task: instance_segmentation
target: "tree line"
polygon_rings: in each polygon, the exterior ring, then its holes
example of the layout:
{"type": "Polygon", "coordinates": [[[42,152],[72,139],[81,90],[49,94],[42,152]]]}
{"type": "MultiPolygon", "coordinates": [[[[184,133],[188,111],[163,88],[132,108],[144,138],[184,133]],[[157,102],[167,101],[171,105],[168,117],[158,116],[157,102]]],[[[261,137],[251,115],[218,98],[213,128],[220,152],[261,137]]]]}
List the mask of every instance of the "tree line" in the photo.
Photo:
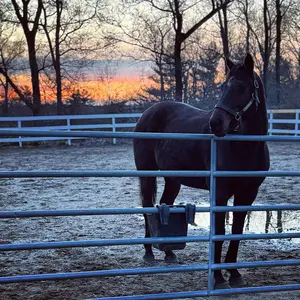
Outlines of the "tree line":
{"type": "MultiPolygon", "coordinates": [[[[82,75],[78,71],[95,60],[105,59],[107,53],[119,60],[127,58],[150,61],[153,71],[153,86],[137,97],[136,101],[178,101],[209,108],[216,102],[224,72],[223,59],[228,56],[238,61],[249,51],[256,57],[256,68],[262,78],[270,107],[298,107],[300,79],[300,3],[296,0],[121,0],[116,1],[94,0],[0,0],[0,81],[4,98],[2,113],[6,113],[12,89],[20,101],[30,108],[34,116],[41,112],[41,87],[46,86],[55,92],[57,113],[63,113],[65,104],[64,92],[77,82],[82,75]],[[15,79],[18,74],[28,74],[30,78],[30,87],[20,86],[15,79]]],[[[80,99],[80,95],[76,92],[76,100],[80,99]]]]}

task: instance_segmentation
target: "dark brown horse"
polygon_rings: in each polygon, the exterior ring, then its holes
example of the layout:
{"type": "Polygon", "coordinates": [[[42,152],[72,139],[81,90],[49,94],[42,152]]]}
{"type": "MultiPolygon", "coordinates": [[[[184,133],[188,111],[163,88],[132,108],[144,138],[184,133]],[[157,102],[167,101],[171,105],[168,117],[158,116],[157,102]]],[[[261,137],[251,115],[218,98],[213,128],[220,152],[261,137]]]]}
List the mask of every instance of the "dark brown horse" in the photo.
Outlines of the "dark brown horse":
{"type": "MultiPolygon", "coordinates": [[[[227,58],[226,63],[228,71],[226,80],[222,87],[222,96],[213,111],[204,111],[185,104],[174,102],[165,102],[154,105],[145,111],[138,122],[135,129],[136,132],[191,133],[212,133],[219,137],[229,134],[252,135],[266,135],[268,130],[266,100],[262,83],[259,77],[254,71],[254,63],[251,55],[247,54],[243,62],[237,65],[227,58]]],[[[134,144],[134,156],[137,170],[210,170],[210,141],[174,140],[151,140],[135,139],[134,144]]],[[[266,142],[262,141],[225,141],[219,140],[217,144],[217,170],[263,171],[269,169],[269,154],[266,142]]],[[[216,206],[226,206],[229,198],[234,197],[234,205],[251,205],[257,196],[258,190],[264,179],[263,177],[230,178],[226,177],[216,179],[216,206]]],[[[165,177],[165,186],[160,202],[172,205],[180,190],[181,185],[209,190],[209,178],[165,177]]],[[[156,177],[151,177],[140,178],[140,189],[143,208],[155,205],[156,200],[156,177]]],[[[242,234],[246,212],[233,212],[232,234],[242,234]]],[[[226,255],[225,262],[236,262],[238,253],[239,241],[231,241],[226,255]]],[[[242,286],[246,283],[237,269],[230,269],[229,286],[242,286]]],[[[225,234],[225,213],[216,213],[215,222],[215,230],[218,235],[225,234]]],[[[214,271],[215,288],[224,288],[229,287],[223,276],[221,271],[214,271]]],[[[215,242],[215,263],[220,263],[223,242],[215,242]]],[[[144,260],[149,261],[154,259],[151,245],[145,245],[145,251],[144,260]]],[[[173,261],[177,258],[172,251],[166,251],[165,261],[173,261]]],[[[145,215],[146,237],[149,237],[149,229],[145,215]]]]}

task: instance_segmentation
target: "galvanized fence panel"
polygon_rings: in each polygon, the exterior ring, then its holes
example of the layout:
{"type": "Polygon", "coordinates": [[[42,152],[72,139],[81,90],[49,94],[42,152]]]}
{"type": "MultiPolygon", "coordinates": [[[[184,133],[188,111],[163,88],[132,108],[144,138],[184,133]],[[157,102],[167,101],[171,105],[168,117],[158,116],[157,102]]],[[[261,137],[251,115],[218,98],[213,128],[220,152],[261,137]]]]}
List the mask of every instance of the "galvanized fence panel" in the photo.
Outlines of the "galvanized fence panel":
{"type": "MultiPolygon", "coordinates": [[[[289,260],[244,262],[215,264],[214,259],[214,242],[222,240],[243,240],[266,239],[300,238],[300,232],[291,233],[257,234],[236,234],[216,235],[214,222],[215,212],[238,211],[289,210],[300,210],[300,205],[265,205],[232,207],[228,206],[222,207],[216,206],[215,197],[216,177],[247,176],[300,176],[300,171],[253,171],[249,172],[243,171],[216,171],[216,165],[217,145],[216,141],[221,139],[209,134],[179,134],[116,132],[97,132],[77,131],[67,132],[57,131],[15,130],[1,129],[0,136],[4,135],[34,137],[42,136],[67,138],[72,137],[97,137],[159,139],[187,139],[198,140],[203,139],[211,141],[211,167],[209,171],[105,171],[47,171],[43,172],[37,171],[0,171],[0,178],[37,177],[104,177],[111,176],[115,177],[166,176],[199,176],[210,177],[210,206],[204,207],[197,207],[196,212],[206,212],[210,214],[210,228],[209,235],[203,236],[172,237],[160,238],[110,239],[93,240],[28,243],[0,244],[0,251],[15,251],[39,249],[47,249],[77,247],[92,247],[141,244],[149,244],[167,242],[173,243],[180,242],[204,242],[209,243],[209,259],[207,264],[199,264],[187,266],[183,265],[177,266],[140,268],[132,269],[106,270],[49,274],[24,275],[0,277],[0,284],[8,283],[85,278],[147,274],[200,271],[208,271],[208,290],[125,296],[100,298],[105,299],[168,299],[191,298],[204,296],[225,295],[248,293],[300,290],[300,284],[294,284],[270,286],[235,288],[224,290],[215,290],[213,283],[214,270],[234,268],[251,268],[289,266],[300,266],[300,260],[293,259],[289,260]]],[[[20,218],[64,216],[103,215],[158,213],[158,208],[135,208],[131,209],[121,208],[114,209],[80,210],[50,210],[28,211],[0,211],[0,219],[7,218],[20,218]]],[[[300,142],[300,136],[249,136],[227,135],[220,140],[287,141],[300,142]]],[[[177,213],[182,212],[184,208],[171,208],[171,213],[177,213]]]]}

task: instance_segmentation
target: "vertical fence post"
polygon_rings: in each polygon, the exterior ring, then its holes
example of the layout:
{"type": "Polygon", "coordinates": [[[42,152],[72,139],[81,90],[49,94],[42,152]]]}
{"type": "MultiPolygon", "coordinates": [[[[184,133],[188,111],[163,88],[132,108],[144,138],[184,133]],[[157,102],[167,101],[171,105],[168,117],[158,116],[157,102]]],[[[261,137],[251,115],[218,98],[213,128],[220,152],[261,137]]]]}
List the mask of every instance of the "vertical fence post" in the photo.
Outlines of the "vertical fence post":
{"type": "Polygon", "coordinates": [[[299,112],[296,108],[295,115],[295,136],[299,135],[298,134],[299,126],[298,127],[299,121],[299,112]]]}
{"type": "MultiPolygon", "coordinates": [[[[116,121],[115,117],[112,117],[112,132],[116,132],[116,121]]],[[[113,138],[113,143],[115,146],[116,142],[116,138],[113,138]]]]}
{"type": "Polygon", "coordinates": [[[215,261],[214,262],[215,248],[215,243],[213,240],[213,238],[215,234],[215,214],[213,210],[216,204],[216,178],[214,172],[215,174],[216,168],[216,162],[217,152],[216,147],[217,147],[216,143],[216,139],[212,136],[211,140],[210,173],[210,220],[209,243],[209,259],[208,282],[208,294],[210,295],[212,290],[214,289],[214,272],[211,268],[215,261]]]}
{"type": "MultiPolygon", "coordinates": [[[[19,136],[19,147],[23,148],[22,147],[22,138],[23,137],[19,136]]],[[[22,130],[21,129],[22,127],[21,120],[18,120],[18,129],[22,130]]]]}
{"type": "Polygon", "coordinates": [[[270,112],[269,115],[270,113],[269,120],[269,135],[272,135],[273,125],[273,113],[271,110],[270,112]]]}
{"type": "MultiPolygon", "coordinates": [[[[67,121],[67,130],[70,131],[71,131],[71,126],[70,128],[71,124],[71,120],[68,116],[67,121]]],[[[68,146],[71,146],[71,139],[69,138],[67,142],[68,146]]]]}

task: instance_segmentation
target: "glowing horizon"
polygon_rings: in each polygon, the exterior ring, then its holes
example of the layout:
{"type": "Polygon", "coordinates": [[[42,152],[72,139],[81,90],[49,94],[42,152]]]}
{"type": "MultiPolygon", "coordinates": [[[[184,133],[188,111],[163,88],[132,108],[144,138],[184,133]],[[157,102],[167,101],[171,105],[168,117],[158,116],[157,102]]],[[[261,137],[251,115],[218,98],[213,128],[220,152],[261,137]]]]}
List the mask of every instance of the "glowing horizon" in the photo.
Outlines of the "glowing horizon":
{"type": "MultiPolygon", "coordinates": [[[[74,86],[64,90],[62,95],[63,101],[68,100],[72,94],[78,91],[84,94],[87,94],[90,100],[103,103],[108,102],[115,102],[133,99],[137,98],[140,95],[146,95],[145,89],[156,86],[155,84],[150,78],[139,76],[129,76],[119,75],[112,79],[106,80],[90,80],[78,81],[74,86]]],[[[41,99],[42,103],[49,103],[56,102],[57,99],[55,89],[52,89],[44,83],[45,77],[41,76],[41,99]]],[[[31,81],[29,75],[19,75],[14,77],[14,81],[18,86],[28,90],[31,91],[31,81]]],[[[16,94],[10,87],[9,94],[9,99],[17,98],[16,94]]],[[[3,100],[3,95],[1,95],[1,100],[3,100]]]]}

